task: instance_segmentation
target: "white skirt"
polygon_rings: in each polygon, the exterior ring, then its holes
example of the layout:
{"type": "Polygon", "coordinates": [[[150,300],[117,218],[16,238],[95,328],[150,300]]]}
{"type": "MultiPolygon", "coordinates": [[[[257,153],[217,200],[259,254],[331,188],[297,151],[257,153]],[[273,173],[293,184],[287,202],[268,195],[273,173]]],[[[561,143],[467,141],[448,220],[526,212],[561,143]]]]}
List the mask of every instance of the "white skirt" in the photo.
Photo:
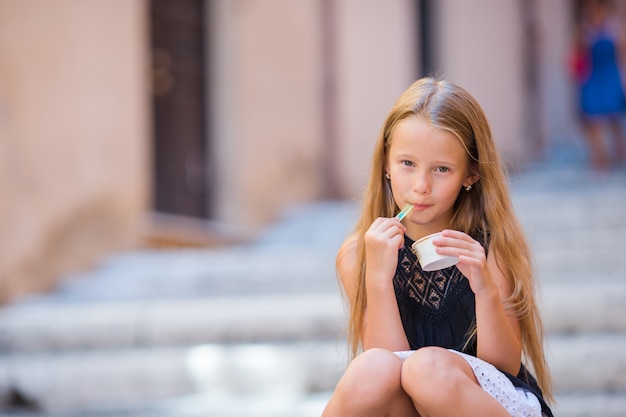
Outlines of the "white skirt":
{"type": "MultiPolygon", "coordinates": [[[[543,417],[540,403],[536,396],[531,392],[526,389],[515,387],[507,377],[491,364],[475,357],[454,350],[450,350],[465,359],[472,369],[477,380],[483,389],[495,399],[509,412],[512,417],[543,417]]],[[[400,359],[404,360],[416,351],[401,351],[395,353],[400,359]]]]}

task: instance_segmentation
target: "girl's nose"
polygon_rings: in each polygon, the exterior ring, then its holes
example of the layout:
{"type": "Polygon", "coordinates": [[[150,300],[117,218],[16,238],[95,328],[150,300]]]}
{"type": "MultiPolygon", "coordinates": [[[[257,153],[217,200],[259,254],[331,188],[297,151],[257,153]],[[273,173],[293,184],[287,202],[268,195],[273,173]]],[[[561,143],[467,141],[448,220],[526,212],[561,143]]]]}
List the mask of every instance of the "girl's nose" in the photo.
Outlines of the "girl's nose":
{"type": "Polygon", "coordinates": [[[431,186],[430,175],[425,172],[417,172],[415,176],[413,183],[413,188],[416,193],[421,194],[425,194],[430,192],[431,186]]]}

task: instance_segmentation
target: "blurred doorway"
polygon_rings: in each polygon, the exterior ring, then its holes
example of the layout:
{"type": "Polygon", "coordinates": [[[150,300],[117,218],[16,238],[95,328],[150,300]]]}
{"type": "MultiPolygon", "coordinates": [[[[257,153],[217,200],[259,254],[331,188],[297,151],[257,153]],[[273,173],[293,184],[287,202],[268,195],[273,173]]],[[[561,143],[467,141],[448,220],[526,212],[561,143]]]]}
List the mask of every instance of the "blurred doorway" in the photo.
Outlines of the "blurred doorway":
{"type": "Polygon", "coordinates": [[[150,0],[150,9],[153,83],[153,209],[158,212],[201,218],[211,218],[209,168],[207,127],[206,73],[205,52],[206,36],[204,0],[150,0]]]}
{"type": "Polygon", "coordinates": [[[419,0],[416,8],[417,16],[417,37],[419,41],[418,47],[419,51],[418,57],[419,61],[417,67],[420,70],[418,76],[435,76],[439,75],[437,59],[435,52],[438,46],[436,43],[436,23],[438,18],[435,1],[431,0],[419,0]]]}

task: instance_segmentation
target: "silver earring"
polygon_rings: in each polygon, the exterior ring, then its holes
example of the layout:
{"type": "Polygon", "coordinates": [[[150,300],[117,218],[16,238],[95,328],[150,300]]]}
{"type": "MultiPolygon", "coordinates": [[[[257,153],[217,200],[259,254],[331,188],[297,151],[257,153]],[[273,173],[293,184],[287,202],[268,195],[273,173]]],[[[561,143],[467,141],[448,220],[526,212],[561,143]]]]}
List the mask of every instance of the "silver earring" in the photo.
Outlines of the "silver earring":
{"type": "Polygon", "coordinates": [[[471,187],[473,186],[469,185],[465,187],[465,191],[468,192],[473,188],[471,187]]]}
{"type": "Polygon", "coordinates": [[[389,173],[385,173],[385,178],[388,180],[390,180],[390,174],[389,173]]]}

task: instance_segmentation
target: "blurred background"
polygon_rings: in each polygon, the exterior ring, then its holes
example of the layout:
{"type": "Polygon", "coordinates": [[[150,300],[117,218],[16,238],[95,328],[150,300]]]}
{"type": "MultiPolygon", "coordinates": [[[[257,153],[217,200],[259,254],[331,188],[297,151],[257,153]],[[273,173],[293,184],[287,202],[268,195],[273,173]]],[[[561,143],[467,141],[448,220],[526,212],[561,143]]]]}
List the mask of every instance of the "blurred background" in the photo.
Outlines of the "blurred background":
{"type": "MultiPolygon", "coordinates": [[[[0,299],[5,303],[0,318],[0,393],[9,412],[48,415],[132,415],[279,416],[318,415],[343,366],[343,313],[334,276],[334,253],[351,226],[368,173],[372,147],[385,116],[401,92],[414,80],[430,73],[463,85],[482,103],[510,173],[519,180],[519,211],[533,231],[562,220],[564,229],[590,216],[610,223],[592,224],[594,234],[624,228],[624,167],[598,173],[591,168],[578,114],[576,78],[572,74],[572,44],[583,2],[577,0],[0,0],[0,299]],[[189,400],[153,409],[142,408],[144,404],[184,396],[189,400]],[[259,398],[272,398],[271,405],[254,396],[260,386],[279,388],[259,398]],[[327,352],[332,361],[309,362],[316,352],[327,352]],[[240,358],[261,358],[248,368],[240,358]],[[606,193],[588,199],[590,189],[606,193]]],[[[623,378],[598,390],[616,392],[610,399],[623,412],[623,378]]],[[[626,1],[618,0],[611,13],[620,28],[626,27],[626,1]]],[[[571,259],[550,256],[540,267],[560,271],[571,259]]],[[[607,305],[603,293],[624,294],[624,285],[603,287],[597,303],[607,305]]],[[[539,245],[563,240],[563,235],[531,235],[539,245]]],[[[573,305],[569,321],[558,330],[571,333],[578,324],[573,305]]],[[[619,237],[605,242],[615,252],[626,247],[619,237]]],[[[591,409],[609,400],[593,391],[591,409]]],[[[589,232],[579,229],[565,239],[578,242],[589,232]]],[[[611,267],[624,266],[619,255],[610,258],[611,267]]],[[[572,398],[569,416],[582,408],[572,398]]],[[[615,315],[602,310],[600,323],[615,315]]],[[[611,329],[622,327],[621,320],[612,319],[611,329]]]]}

